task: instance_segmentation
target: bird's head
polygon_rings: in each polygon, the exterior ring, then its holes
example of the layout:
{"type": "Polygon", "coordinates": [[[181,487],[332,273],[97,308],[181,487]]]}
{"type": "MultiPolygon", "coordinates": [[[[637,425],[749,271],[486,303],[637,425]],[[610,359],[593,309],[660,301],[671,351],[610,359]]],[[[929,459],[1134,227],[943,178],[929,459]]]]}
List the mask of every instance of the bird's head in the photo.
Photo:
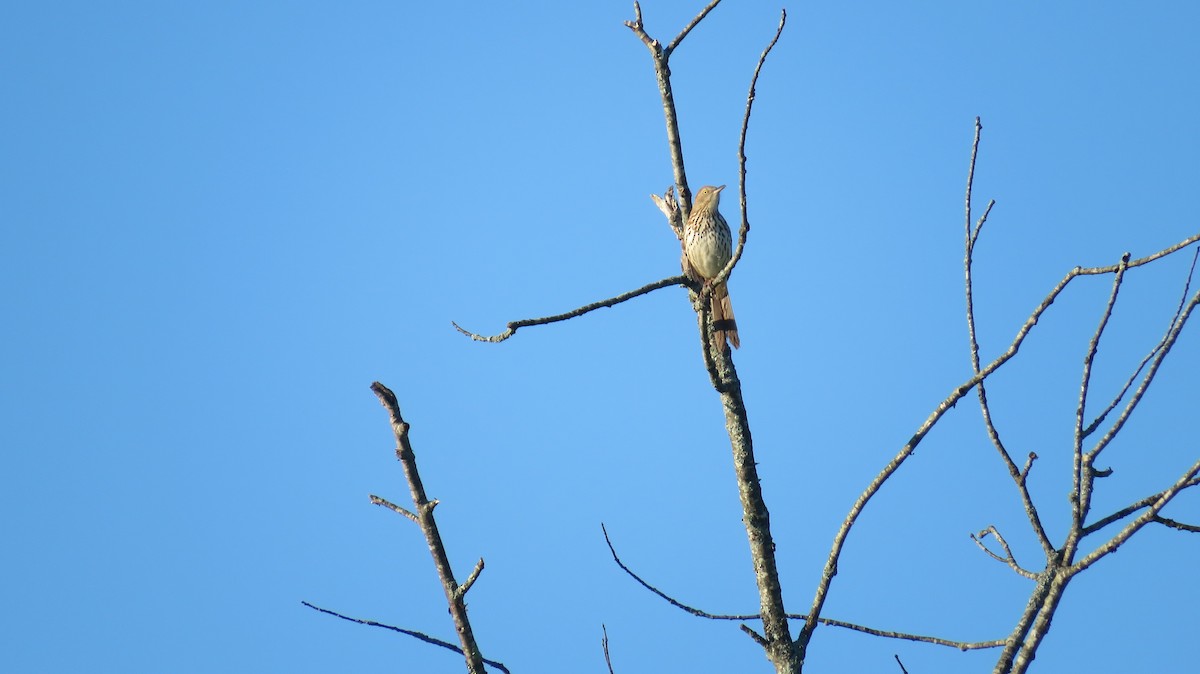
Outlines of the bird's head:
{"type": "Polygon", "coordinates": [[[704,186],[697,192],[694,204],[694,208],[700,210],[708,209],[715,210],[719,203],[719,194],[725,188],[725,184],[718,186],[704,186]]]}

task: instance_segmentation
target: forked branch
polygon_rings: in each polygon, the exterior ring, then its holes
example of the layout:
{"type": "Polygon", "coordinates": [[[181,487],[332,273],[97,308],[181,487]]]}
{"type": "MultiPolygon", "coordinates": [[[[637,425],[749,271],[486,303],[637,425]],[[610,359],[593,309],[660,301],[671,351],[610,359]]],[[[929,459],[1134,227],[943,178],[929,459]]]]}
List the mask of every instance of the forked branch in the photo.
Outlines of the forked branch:
{"type": "Polygon", "coordinates": [[[992,558],[1009,566],[1014,572],[1028,579],[1035,580],[1037,575],[1025,569],[1018,564],[1007,542],[994,525],[990,525],[985,529],[976,534],[971,534],[972,539],[980,549],[992,558]],[[1005,556],[998,555],[988,548],[984,540],[989,535],[993,536],[1002,549],[1005,556]]]}
{"type": "MultiPolygon", "coordinates": [[[[1158,501],[1164,496],[1165,492],[1160,492],[1139,500],[1083,528],[1082,532],[1084,536],[1090,535],[1141,510],[1150,506],[1158,501]]],[[[1194,487],[1200,485],[1200,479],[1194,478],[1182,486],[1181,490],[1194,487]]]]}
{"type": "MultiPolygon", "coordinates": [[[[1163,337],[1143,359],[1131,374],[1123,386],[1114,396],[1106,408],[1099,413],[1082,433],[1085,438],[1095,432],[1104,421],[1109,413],[1118,406],[1128,392],[1133,383],[1141,374],[1149,362],[1154,359],[1164,346],[1170,335],[1169,328],[1163,337]]],[[[1175,314],[1171,318],[1170,325],[1175,325],[1179,320],[1188,300],[1192,280],[1194,276],[1198,259],[1200,259],[1200,246],[1194,253],[1192,262],[1188,272],[1175,314]]]]}
{"type": "Polygon", "coordinates": [[[720,0],[713,0],[689,23],[667,47],[663,48],[660,42],[649,35],[644,28],[642,11],[638,2],[634,2],[635,20],[624,22],[648,49],[652,58],[663,107],[669,151],[681,208],[683,221],[687,220],[690,214],[692,199],[684,165],[677,113],[670,80],[669,60],[671,55],[689,33],[719,4],[720,0]]]}
{"type": "MultiPolygon", "coordinates": [[[[984,225],[995,203],[992,199],[972,229],[973,184],[982,130],[981,118],[976,118],[966,189],[964,261],[966,309],[970,354],[973,371],[977,374],[981,371],[980,348],[976,330],[974,307],[973,253],[984,225]]],[[[986,432],[1015,485],[1027,517],[1047,559],[1053,556],[1054,548],[1043,527],[1040,516],[1027,487],[1026,480],[1035,455],[1031,454],[1023,469],[1019,469],[1005,445],[994,422],[988,399],[986,385],[982,380],[978,385],[977,393],[986,432]]]]}
{"type": "Polygon", "coordinates": [[[413,510],[407,509],[379,496],[370,495],[371,502],[393,511],[418,525],[425,537],[446,596],[459,641],[458,645],[412,630],[401,628],[371,620],[355,618],[305,602],[303,604],[317,611],[359,624],[380,627],[411,636],[425,642],[462,653],[471,674],[485,674],[485,664],[507,673],[508,669],[498,662],[483,658],[476,643],[466,610],[465,595],[477,580],[484,567],[484,560],[480,559],[463,585],[456,583],[433,513],[439,501],[427,498],[409,439],[409,425],[403,418],[393,391],[376,381],[370,387],[388,413],[396,444],[395,453],[403,468],[413,503],[413,510]]]}
{"type": "Polygon", "coordinates": [[[402,466],[410,491],[414,507],[411,513],[403,513],[411,519],[415,516],[415,520],[423,532],[444,590],[460,644],[460,650],[465,657],[468,670],[472,674],[485,674],[484,661],[481,655],[468,618],[465,600],[465,594],[478,577],[483,568],[483,559],[479,561],[467,582],[460,586],[456,581],[432,511],[438,503],[427,498],[409,438],[409,424],[403,420],[395,394],[380,382],[371,384],[371,389],[388,412],[396,443],[395,453],[402,466]]]}

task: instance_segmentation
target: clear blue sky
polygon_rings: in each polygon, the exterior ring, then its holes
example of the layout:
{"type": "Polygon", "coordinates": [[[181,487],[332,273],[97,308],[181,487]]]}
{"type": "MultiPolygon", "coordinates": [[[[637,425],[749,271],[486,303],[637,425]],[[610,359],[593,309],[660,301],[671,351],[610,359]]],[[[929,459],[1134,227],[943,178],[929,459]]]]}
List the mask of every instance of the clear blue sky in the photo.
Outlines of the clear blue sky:
{"type": "MultiPolygon", "coordinates": [[[[606,624],[618,673],[769,671],[760,649],[735,627],[689,617],[640,589],[612,564],[599,529],[604,521],[627,562],[677,598],[718,613],[758,608],[718,401],[702,370],[692,312],[679,288],[490,345],[468,342],[449,322],[499,332],[505,321],[562,311],[678,273],[678,245],[647,196],[671,183],[659,99],[646,49],[625,29],[631,1],[580,3],[11,2],[1,13],[0,191],[3,375],[0,404],[0,534],[4,538],[0,670],[53,672],[462,671],[461,658],[398,635],[314,614],[300,600],[451,639],[453,633],[422,537],[410,523],[368,503],[367,493],[408,499],[385,414],[367,388],[377,378],[397,392],[460,579],[481,555],[489,566],[468,598],[482,650],[518,672],[602,672],[601,623],[606,624]]],[[[730,285],[744,347],[737,353],[791,612],[806,611],[835,529],[859,492],[950,390],[970,376],[962,296],[962,194],[975,115],[985,124],[975,195],[998,200],[978,251],[979,326],[985,357],[999,353],[1037,302],[1067,270],[1147,254],[1195,233],[1199,142],[1195,3],[789,3],[790,24],[761,77],[748,147],[751,241],[730,285]]],[[[1030,585],[978,551],[967,535],[995,523],[1030,567],[1039,553],[971,398],[952,413],[871,506],[846,548],[827,616],[970,641],[1003,637],[1019,615],[1030,585]]],[[[1179,671],[1194,660],[1197,538],[1152,528],[1073,584],[1036,665],[1041,671],[1179,671]]],[[[1040,454],[1031,482],[1053,537],[1063,532],[1079,365],[1108,289],[1108,278],[1085,280],[1060,300],[992,390],[997,420],[1015,454],[1040,454]]],[[[778,4],[727,0],[687,39],[672,61],[691,185],[736,183],[736,137],[752,67],[777,25],[778,4]]],[[[1195,460],[1200,337],[1191,325],[1124,439],[1107,451],[1098,514],[1165,487],[1195,460]]],[[[1097,399],[1105,399],[1161,334],[1177,302],[1190,256],[1132,274],[1097,364],[1097,399]]],[[[890,642],[823,628],[810,648],[810,671],[896,671],[893,653],[914,673],[989,671],[996,654],[890,642]]],[[[704,3],[644,0],[647,31],[668,41],[704,3]]],[[[1200,498],[1189,494],[1166,514],[1200,521],[1200,498]]]]}

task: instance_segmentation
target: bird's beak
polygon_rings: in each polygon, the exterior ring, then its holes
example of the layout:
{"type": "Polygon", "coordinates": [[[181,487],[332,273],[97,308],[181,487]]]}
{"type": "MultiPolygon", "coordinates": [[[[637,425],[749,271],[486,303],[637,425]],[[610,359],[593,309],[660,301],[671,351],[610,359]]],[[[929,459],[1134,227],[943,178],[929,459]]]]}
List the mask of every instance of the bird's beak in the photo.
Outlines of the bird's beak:
{"type": "Polygon", "coordinates": [[[726,185],[722,185],[715,188],[714,192],[719,193],[724,189],[725,189],[726,185]]]}

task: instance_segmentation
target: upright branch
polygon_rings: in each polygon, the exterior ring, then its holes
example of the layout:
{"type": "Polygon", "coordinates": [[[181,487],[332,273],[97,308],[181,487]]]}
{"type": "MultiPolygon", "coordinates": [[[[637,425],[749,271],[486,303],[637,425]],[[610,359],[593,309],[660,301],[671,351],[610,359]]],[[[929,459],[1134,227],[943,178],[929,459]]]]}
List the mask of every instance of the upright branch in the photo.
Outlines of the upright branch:
{"type": "Polygon", "coordinates": [[[692,200],[684,164],[676,109],[670,79],[669,59],[673,52],[700,21],[719,4],[721,0],[713,0],[664,48],[659,41],[650,37],[644,29],[641,7],[638,2],[634,2],[635,20],[624,22],[643,43],[648,49],[652,57],[663,106],[669,150],[683,221],[689,218],[692,200]]]}
{"type": "MultiPolygon", "coordinates": [[[[973,253],[984,225],[995,203],[994,199],[989,201],[983,213],[973,227],[972,200],[973,184],[982,130],[981,118],[976,117],[966,188],[964,261],[966,312],[970,355],[973,372],[977,374],[981,371],[980,349],[975,327],[973,265],[973,253]]],[[[1027,477],[1037,454],[1030,454],[1025,468],[1019,469],[1004,443],[992,417],[985,384],[982,380],[976,389],[985,428],[989,438],[1014,483],[1028,519],[1047,559],[1054,555],[1055,551],[1043,527],[1040,516],[1027,487],[1027,477]]]]}
{"type": "MultiPolygon", "coordinates": [[[[693,304],[697,311],[702,354],[713,385],[720,396],[731,446],[737,483],[756,581],[759,590],[762,625],[761,635],[745,624],[741,628],[764,648],[767,656],[779,673],[799,672],[802,664],[791,634],[783,601],[768,510],[762,493],[747,414],[737,373],[725,338],[713,340],[714,321],[710,321],[709,292],[723,283],[740,257],[749,227],[746,215],[745,166],[745,140],[758,77],[767,56],[778,40],[787,19],[783,14],[776,34],[760,58],[751,83],[739,144],[739,176],[742,223],[736,250],[720,271],[706,282],[693,304]]],[[[689,221],[692,205],[687,185],[677,118],[670,79],[669,58],[684,38],[719,2],[714,0],[665,49],[645,32],[640,6],[635,3],[635,20],[625,23],[649,49],[654,65],[667,124],[667,137],[679,198],[675,200],[669,189],[664,198],[654,198],[683,245],[683,224],[689,221]]],[[[683,268],[688,271],[686,247],[683,268]]]]}
{"type": "MultiPolygon", "coordinates": [[[[483,569],[483,559],[479,560],[466,582],[460,586],[456,581],[433,514],[437,502],[427,498],[409,439],[409,424],[402,418],[397,399],[393,392],[381,383],[376,382],[371,385],[372,390],[389,413],[391,424],[396,441],[396,455],[401,464],[410,489],[414,510],[402,513],[418,524],[424,534],[446,597],[468,670],[472,674],[484,674],[486,670],[467,615],[465,596],[483,569]]],[[[378,497],[372,496],[372,501],[380,505],[391,505],[378,497]]]]}
{"type": "MultiPolygon", "coordinates": [[[[1155,358],[1164,347],[1169,336],[1169,331],[1142,360],[1129,377],[1124,385],[1114,396],[1110,402],[1089,424],[1087,428],[1083,430],[1083,436],[1087,437],[1093,434],[1125,397],[1132,385],[1142,373],[1151,360],[1155,358]]],[[[1171,325],[1177,323],[1182,315],[1190,293],[1191,282],[1194,277],[1197,264],[1200,259],[1200,248],[1197,248],[1193,255],[1192,261],[1178,306],[1174,315],[1171,320],[1171,325]]]]}
{"type": "Polygon", "coordinates": [[[1092,369],[1099,345],[1115,306],[1130,258],[1130,253],[1125,253],[1115,274],[1109,298],[1097,328],[1089,344],[1084,360],[1082,371],[1082,379],[1077,406],[1073,447],[1073,480],[1071,501],[1072,509],[1072,529],[1077,531],[1082,529],[1084,519],[1091,502],[1093,480],[1091,475],[1084,475],[1084,470],[1089,470],[1090,466],[1085,459],[1083,448],[1084,438],[1084,420],[1091,381],[1092,369]]]}
{"type": "Polygon", "coordinates": [[[739,174],[739,201],[741,216],[741,224],[737,243],[731,258],[723,271],[713,281],[720,282],[727,278],[742,256],[749,229],[746,183],[746,173],[747,159],[745,148],[751,114],[756,94],[756,85],[760,74],[768,56],[777,43],[785,27],[787,18],[786,10],[781,10],[781,16],[775,35],[761,54],[751,79],[746,102],[746,107],[740,130],[738,148],[739,174]]]}

